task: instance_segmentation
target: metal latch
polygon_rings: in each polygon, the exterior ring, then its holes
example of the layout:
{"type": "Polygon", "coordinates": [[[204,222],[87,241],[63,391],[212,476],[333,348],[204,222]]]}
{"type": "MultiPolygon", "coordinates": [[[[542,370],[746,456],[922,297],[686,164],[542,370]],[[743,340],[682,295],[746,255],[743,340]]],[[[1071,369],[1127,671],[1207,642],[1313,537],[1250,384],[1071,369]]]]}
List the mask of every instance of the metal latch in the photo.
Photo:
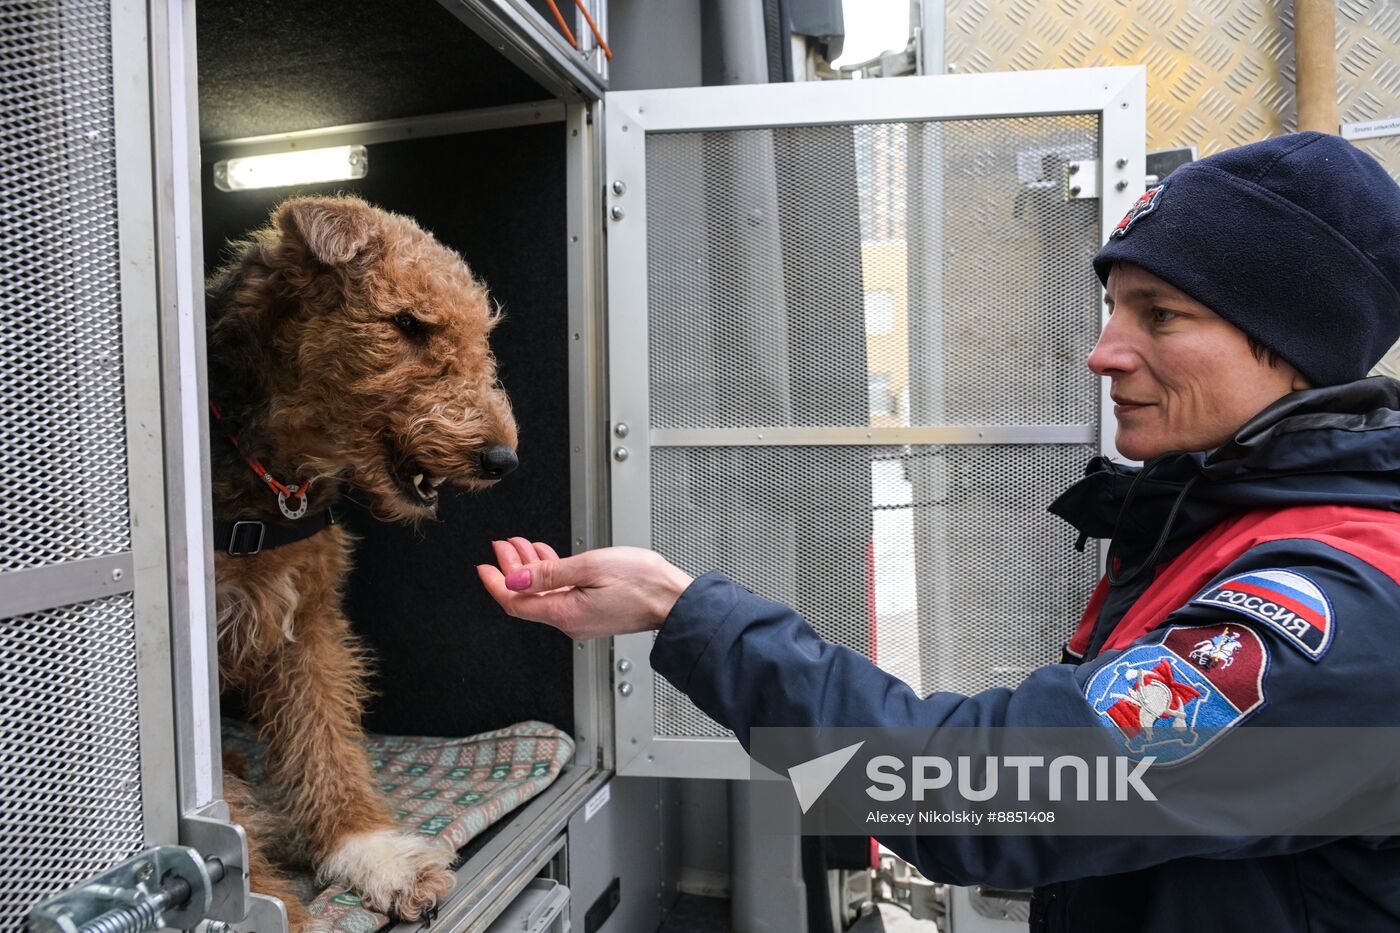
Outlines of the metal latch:
{"type": "Polygon", "coordinates": [[[1099,161],[1090,159],[1067,162],[1064,167],[1063,186],[1065,200],[1094,199],[1100,197],[1099,161]]]}
{"type": "Polygon", "coordinates": [[[56,896],[31,910],[28,919],[29,933],[143,933],[161,928],[192,929],[208,916],[215,886],[225,875],[225,866],[219,858],[204,859],[195,849],[179,846],[162,846],[147,851],[77,887],[56,896]]]}

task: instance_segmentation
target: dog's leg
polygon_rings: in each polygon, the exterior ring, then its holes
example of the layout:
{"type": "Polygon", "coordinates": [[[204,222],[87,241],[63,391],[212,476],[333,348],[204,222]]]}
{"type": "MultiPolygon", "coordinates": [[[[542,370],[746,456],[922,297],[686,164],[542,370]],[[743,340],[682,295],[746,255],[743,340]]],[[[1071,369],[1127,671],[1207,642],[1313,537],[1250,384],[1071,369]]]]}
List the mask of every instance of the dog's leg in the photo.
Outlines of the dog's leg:
{"type": "Polygon", "coordinates": [[[329,613],[323,616],[297,619],[295,640],[283,640],[276,650],[259,660],[256,673],[244,671],[251,712],[268,744],[269,771],[321,881],[341,881],[356,890],[367,907],[408,919],[418,919],[452,889],[454,878],[447,868],[455,854],[419,835],[398,830],[378,790],[363,742],[361,715],[364,693],[364,663],[344,620],[329,613]]]}
{"type": "Polygon", "coordinates": [[[249,884],[254,892],[275,897],[281,900],[286,907],[290,931],[294,933],[302,929],[310,919],[309,913],[287,878],[267,857],[263,843],[282,831],[275,817],[260,806],[243,780],[227,772],[224,776],[224,796],[230,807],[233,822],[243,827],[247,837],[249,884]]]}

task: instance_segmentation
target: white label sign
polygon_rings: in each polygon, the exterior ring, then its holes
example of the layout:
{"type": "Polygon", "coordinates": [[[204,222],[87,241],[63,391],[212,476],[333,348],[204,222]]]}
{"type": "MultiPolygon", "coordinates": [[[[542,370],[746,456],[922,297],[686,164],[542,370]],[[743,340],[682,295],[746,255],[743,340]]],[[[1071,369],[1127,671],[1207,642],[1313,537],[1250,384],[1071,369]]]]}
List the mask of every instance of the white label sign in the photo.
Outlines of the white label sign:
{"type": "Polygon", "coordinates": [[[1395,135],[1400,135],[1400,116],[1367,121],[1341,124],[1341,136],[1348,140],[1374,138],[1395,135]]]}
{"type": "Polygon", "coordinates": [[[585,805],[584,813],[585,821],[590,821],[597,812],[610,801],[610,782],[602,787],[585,805]]]}

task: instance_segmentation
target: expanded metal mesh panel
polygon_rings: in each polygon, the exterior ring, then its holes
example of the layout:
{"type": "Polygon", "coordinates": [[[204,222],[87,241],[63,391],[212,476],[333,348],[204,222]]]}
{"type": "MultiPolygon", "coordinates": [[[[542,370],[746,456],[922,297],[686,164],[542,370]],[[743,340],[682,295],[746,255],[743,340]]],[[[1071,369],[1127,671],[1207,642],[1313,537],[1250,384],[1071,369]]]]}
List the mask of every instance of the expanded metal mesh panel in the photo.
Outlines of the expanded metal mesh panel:
{"type": "Polygon", "coordinates": [[[1089,262],[1099,243],[1098,200],[1065,200],[1062,172],[1069,161],[1099,158],[1098,121],[1092,114],[650,134],[646,144],[651,425],[657,428],[983,424],[1077,424],[1091,421],[1097,384],[1084,365],[1099,323],[1098,289],[1089,262]]]}
{"type": "Polygon", "coordinates": [[[140,849],[143,840],[134,615],[131,595],[120,595],[78,605],[0,620],[0,930],[20,930],[25,913],[39,900],[66,889],[127,858],[140,849]]]}
{"type": "Polygon", "coordinates": [[[119,295],[110,9],[107,4],[66,0],[0,0],[0,202],[5,257],[0,269],[0,473],[5,479],[0,501],[0,571],[121,552],[130,548],[119,295]]]}
{"type": "MultiPolygon", "coordinates": [[[[997,686],[1014,686],[1034,668],[1057,660],[1098,574],[1094,551],[1076,552],[1073,529],[1044,510],[1050,499],[1079,476],[1095,445],[950,445],[903,448],[815,447],[654,448],[652,452],[652,536],[655,549],[693,575],[719,567],[758,594],[795,606],[824,638],[863,653],[924,695],[937,690],[971,693],[997,686]]],[[[659,676],[655,677],[654,729],[660,736],[722,736],[728,734],[659,676]]]]}

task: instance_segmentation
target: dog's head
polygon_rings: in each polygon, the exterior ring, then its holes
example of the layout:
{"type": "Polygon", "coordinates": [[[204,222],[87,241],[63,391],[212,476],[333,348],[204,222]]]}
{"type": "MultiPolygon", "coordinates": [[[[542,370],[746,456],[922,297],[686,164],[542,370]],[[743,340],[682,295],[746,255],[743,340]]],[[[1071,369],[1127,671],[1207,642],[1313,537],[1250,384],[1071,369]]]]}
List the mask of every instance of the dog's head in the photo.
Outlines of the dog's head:
{"type": "Polygon", "coordinates": [[[250,242],[228,311],[244,320],[221,320],[217,328],[238,327],[259,346],[244,348],[267,371],[257,375],[267,399],[264,432],[274,446],[297,454],[301,471],[338,475],[362,493],[381,517],[409,521],[434,515],[443,482],[478,491],[494,483],[516,466],[517,431],[508,397],[499,385],[488,337],[500,318],[485,289],[461,258],[411,221],[349,197],[291,199],[274,210],[271,224],[250,242]]]}

